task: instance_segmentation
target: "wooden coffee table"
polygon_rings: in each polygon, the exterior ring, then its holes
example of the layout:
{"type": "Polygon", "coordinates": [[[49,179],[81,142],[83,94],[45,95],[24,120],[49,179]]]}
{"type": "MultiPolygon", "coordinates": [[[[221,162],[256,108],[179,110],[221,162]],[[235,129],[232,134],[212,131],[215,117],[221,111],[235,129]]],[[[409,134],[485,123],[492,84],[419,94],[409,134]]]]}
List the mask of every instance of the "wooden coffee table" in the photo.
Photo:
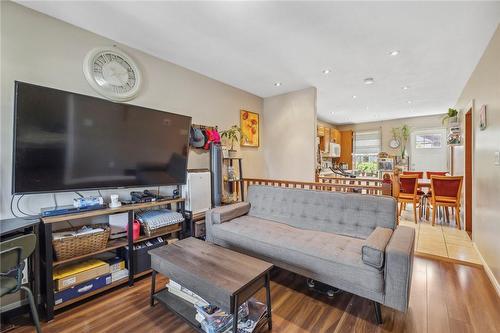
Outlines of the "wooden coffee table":
{"type": "Polygon", "coordinates": [[[264,261],[209,243],[193,238],[187,238],[169,245],[148,251],[151,256],[152,279],[151,290],[151,306],[154,306],[154,300],[160,301],[173,311],[182,317],[197,330],[202,332],[200,324],[195,320],[196,310],[192,304],[169,292],[167,287],[156,292],[155,288],[156,274],[159,272],[197,294],[211,304],[215,305],[224,311],[233,315],[233,332],[237,333],[238,307],[262,288],[266,288],[266,294],[267,312],[262,320],[258,323],[257,328],[261,328],[266,322],[270,330],[272,326],[270,290],[270,271],[273,265],[264,261]]]}

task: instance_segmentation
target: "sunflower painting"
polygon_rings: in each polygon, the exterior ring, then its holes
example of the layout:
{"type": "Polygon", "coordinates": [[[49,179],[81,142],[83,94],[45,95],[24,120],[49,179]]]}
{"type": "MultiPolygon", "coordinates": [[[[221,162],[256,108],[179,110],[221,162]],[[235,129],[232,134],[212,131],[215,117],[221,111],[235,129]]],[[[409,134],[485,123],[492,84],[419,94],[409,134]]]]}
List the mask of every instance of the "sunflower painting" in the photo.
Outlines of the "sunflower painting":
{"type": "Polygon", "coordinates": [[[259,115],[260,114],[244,110],[240,110],[240,122],[242,135],[241,146],[254,147],[259,147],[259,115]]]}

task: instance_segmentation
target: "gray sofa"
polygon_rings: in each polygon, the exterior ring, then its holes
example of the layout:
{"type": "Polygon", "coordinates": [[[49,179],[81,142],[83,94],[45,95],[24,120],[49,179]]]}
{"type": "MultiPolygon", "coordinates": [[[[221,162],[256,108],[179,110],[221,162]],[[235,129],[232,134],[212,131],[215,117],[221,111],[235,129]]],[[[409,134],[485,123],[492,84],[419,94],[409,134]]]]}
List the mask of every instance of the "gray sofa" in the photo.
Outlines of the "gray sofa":
{"type": "Polygon", "coordinates": [[[374,196],[351,193],[331,192],[253,185],[248,188],[247,202],[214,208],[206,213],[206,223],[207,241],[264,259],[280,267],[374,301],[377,321],[381,323],[380,304],[405,312],[408,307],[414,250],[415,233],[413,228],[397,226],[397,205],[394,198],[385,196],[374,196]]]}

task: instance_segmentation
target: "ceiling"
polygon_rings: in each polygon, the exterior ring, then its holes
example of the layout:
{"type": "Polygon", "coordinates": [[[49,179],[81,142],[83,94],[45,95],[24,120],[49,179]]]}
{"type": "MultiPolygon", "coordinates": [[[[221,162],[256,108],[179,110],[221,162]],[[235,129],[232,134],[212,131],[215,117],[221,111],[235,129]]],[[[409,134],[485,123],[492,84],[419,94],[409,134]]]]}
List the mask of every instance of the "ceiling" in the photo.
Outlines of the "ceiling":
{"type": "Polygon", "coordinates": [[[102,1],[98,2],[20,1],[23,5],[161,58],[262,97],[266,97],[313,86],[318,88],[317,108],[319,119],[339,124],[364,122],[443,113],[456,102],[466,82],[486,47],[500,21],[500,2],[147,2],[102,1]],[[366,85],[363,80],[369,77],[375,78],[374,84],[366,85]],[[388,55],[393,50],[400,51],[397,56],[388,55]],[[326,69],[332,70],[327,75],[321,72],[326,69]]]}

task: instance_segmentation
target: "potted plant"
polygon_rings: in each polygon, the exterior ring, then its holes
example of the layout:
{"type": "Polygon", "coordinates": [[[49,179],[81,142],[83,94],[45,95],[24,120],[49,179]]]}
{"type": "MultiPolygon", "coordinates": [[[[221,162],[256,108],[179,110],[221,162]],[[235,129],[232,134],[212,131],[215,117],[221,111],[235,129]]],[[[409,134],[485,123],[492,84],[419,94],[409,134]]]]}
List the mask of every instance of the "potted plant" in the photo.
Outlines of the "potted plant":
{"type": "Polygon", "coordinates": [[[235,157],[237,153],[237,152],[234,148],[234,143],[239,141],[242,137],[242,135],[241,128],[235,125],[232,126],[232,127],[227,130],[221,131],[221,138],[223,138],[230,142],[231,145],[229,151],[229,157],[235,157]]]}
{"type": "Polygon", "coordinates": [[[446,121],[453,120],[456,122],[457,122],[458,114],[459,113],[458,110],[450,108],[449,107],[447,114],[443,117],[442,122],[443,126],[445,122],[446,121]],[[453,119],[454,118],[456,119],[453,119]]]}

